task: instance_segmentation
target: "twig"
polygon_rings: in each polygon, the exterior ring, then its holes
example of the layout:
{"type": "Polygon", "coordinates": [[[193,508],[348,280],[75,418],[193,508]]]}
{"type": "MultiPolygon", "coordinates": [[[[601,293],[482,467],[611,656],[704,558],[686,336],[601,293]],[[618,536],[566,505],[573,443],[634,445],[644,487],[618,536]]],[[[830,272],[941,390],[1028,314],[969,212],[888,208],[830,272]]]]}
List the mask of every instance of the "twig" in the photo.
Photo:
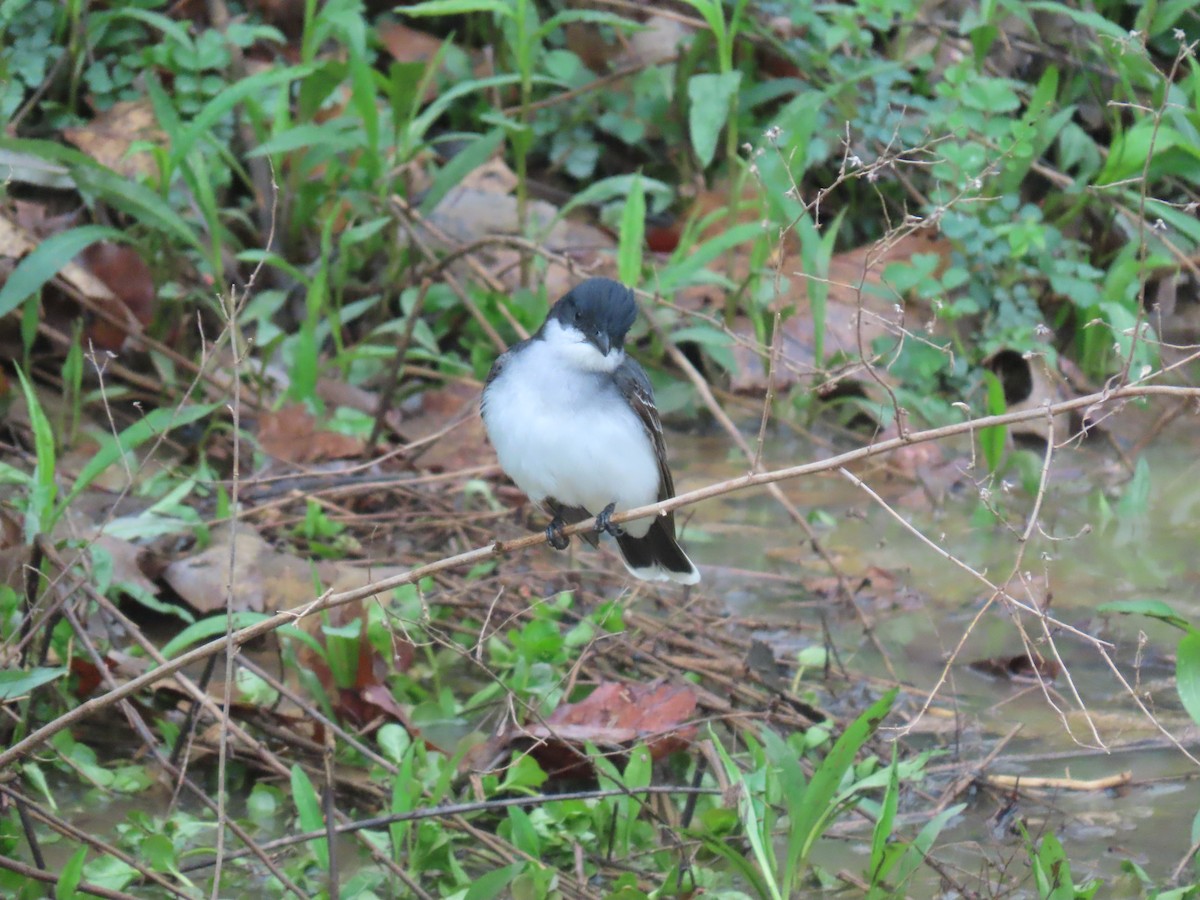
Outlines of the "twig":
{"type": "MultiPolygon", "coordinates": [[[[395,823],[437,818],[447,818],[471,813],[578,800],[594,800],[612,797],[629,797],[632,791],[622,788],[606,789],[531,796],[505,797],[488,800],[431,807],[359,820],[338,826],[332,830],[337,835],[348,834],[370,829],[379,829],[395,823]]],[[[636,788],[631,794],[660,795],[718,795],[722,792],[716,788],[695,787],[688,785],[650,785],[636,788]]],[[[292,835],[261,844],[264,850],[272,851],[326,837],[325,828],[292,835]]],[[[212,866],[212,860],[198,860],[179,867],[184,873],[212,866]]],[[[244,850],[229,855],[230,861],[244,854],[244,850]]]]}
{"type": "Polygon", "coordinates": [[[1126,770],[1115,774],[1093,779],[1078,779],[1070,777],[1033,777],[1021,775],[999,774],[980,774],[979,780],[994,787],[1005,789],[1037,789],[1068,790],[1086,792],[1105,790],[1128,784],[1132,781],[1132,770],[1126,770]]]}

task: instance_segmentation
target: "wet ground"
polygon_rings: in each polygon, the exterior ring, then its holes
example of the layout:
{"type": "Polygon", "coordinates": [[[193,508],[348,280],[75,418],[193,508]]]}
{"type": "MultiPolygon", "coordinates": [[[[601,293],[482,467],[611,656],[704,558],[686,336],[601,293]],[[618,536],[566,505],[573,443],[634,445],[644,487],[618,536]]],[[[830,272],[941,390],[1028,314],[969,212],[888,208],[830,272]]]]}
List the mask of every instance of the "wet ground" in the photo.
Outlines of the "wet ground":
{"type": "MultiPolygon", "coordinates": [[[[810,517],[825,549],[856,588],[857,612],[835,597],[829,576],[783,508],[763,493],[727,497],[697,509],[686,534],[710,588],[722,593],[733,610],[768,621],[759,634],[781,656],[821,642],[822,618],[850,678],[898,679],[913,689],[888,725],[914,725],[904,738],[911,747],[941,749],[926,790],[935,799],[960,774],[973,768],[1003,742],[987,773],[1086,781],[1130,773],[1130,783],[1117,789],[972,788],[966,813],[943,833],[938,857],[969,881],[998,883],[1028,871],[1028,858],[1013,825],[1022,818],[1031,834],[1052,827],[1065,845],[1076,884],[1090,876],[1119,877],[1123,860],[1133,859],[1163,886],[1190,849],[1200,797],[1195,781],[1200,765],[1171,743],[1164,730],[1200,757],[1200,736],[1179,702],[1174,683],[1174,646],[1182,632],[1145,617],[1102,615],[1096,607],[1115,600],[1160,599],[1189,621],[1200,623],[1200,462],[1195,451],[1200,435],[1179,430],[1164,436],[1143,455],[1147,464],[1137,480],[1108,445],[1063,450],[1054,455],[1040,517],[1008,590],[1022,600],[1050,611],[1062,624],[1106,643],[1102,648],[1062,627],[1052,628],[1053,648],[1035,615],[1019,616],[1034,649],[1063,670],[1042,683],[1021,665],[1028,658],[1014,614],[1000,602],[980,614],[991,593],[978,578],[943,558],[852,483],[834,473],[785,484],[786,495],[810,517]],[[927,692],[937,689],[928,713],[916,718],[927,692]],[[1132,689],[1150,713],[1137,708],[1132,689]]],[[[954,485],[946,470],[935,467],[913,479],[865,469],[857,472],[903,518],[931,541],[995,583],[1012,574],[1033,498],[1014,482],[1006,487],[975,470],[954,485]],[[999,525],[981,509],[980,486],[990,490],[989,502],[1001,508],[1008,524],[999,525]]],[[[703,462],[681,467],[680,490],[743,471],[715,438],[684,443],[703,462]]],[[[768,447],[767,469],[829,456],[836,452],[792,441],[768,447]]],[[[828,847],[827,865],[861,873],[866,862],[860,840],[828,847]]],[[[962,468],[970,462],[969,446],[945,447],[944,463],[962,468]]],[[[939,891],[934,880],[913,895],[939,891]]],[[[1186,866],[1183,884],[1196,877],[1186,866]]]]}

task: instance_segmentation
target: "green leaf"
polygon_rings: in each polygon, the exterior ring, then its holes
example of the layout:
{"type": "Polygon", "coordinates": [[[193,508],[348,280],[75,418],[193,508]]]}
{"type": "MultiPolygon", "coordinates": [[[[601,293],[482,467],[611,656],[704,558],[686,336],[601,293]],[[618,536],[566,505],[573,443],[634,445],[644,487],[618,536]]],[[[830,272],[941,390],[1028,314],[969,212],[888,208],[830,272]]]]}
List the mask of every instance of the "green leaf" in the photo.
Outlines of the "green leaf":
{"type": "MultiPolygon", "coordinates": [[[[1172,149],[1178,147],[1186,150],[1189,146],[1187,139],[1176,130],[1151,119],[1141,119],[1127,130],[1114,136],[1106,162],[1096,180],[1098,186],[1107,185],[1133,177],[1139,176],[1146,170],[1147,158],[1158,159],[1172,149]]],[[[1196,165],[1193,159],[1191,165],[1196,165]]]]}
{"type": "Polygon", "coordinates": [[[512,13],[509,3],[499,0],[427,0],[411,6],[401,7],[396,10],[406,15],[417,16],[442,16],[486,12],[496,13],[511,17],[512,13]]]}
{"type": "Polygon", "coordinates": [[[703,168],[707,168],[713,159],[719,135],[727,120],[732,100],[740,85],[741,71],[734,71],[721,74],[701,74],[692,76],[688,83],[689,113],[689,131],[693,149],[703,168]]]}
{"type": "MultiPolygon", "coordinates": [[[[323,829],[325,825],[319,797],[309,777],[299,764],[294,764],[291,770],[291,783],[293,798],[297,808],[299,823],[302,831],[314,831],[323,829]]],[[[327,838],[320,838],[311,843],[321,869],[328,870],[329,860],[329,850],[327,838]]]]}
{"type": "Polygon", "coordinates": [[[892,760],[888,770],[888,782],[882,805],[873,830],[869,873],[870,883],[869,897],[880,895],[890,866],[885,863],[895,863],[896,857],[892,856],[890,860],[888,850],[899,799],[899,775],[897,747],[894,743],[892,760]]]}
{"type": "Polygon", "coordinates": [[[648,27],[616,14],[597,10],[575,9],[560,12],[547,19],[533,34],[533,41],[539,42],[552,33],[560,30],[567,24],[581,22],[597,25],[603,25],[628,32],[644,31],[648,27]]]}
{"type": "Polygon", "coordinates": [[[471,886],[464,896],[464,900],[491,900],[499,895],[525,866],[526,862],[515,863],[473,879],[471,886]]]}
{"type": "Polygon", "coordinates": [[[63,667],[44,667],[28,670],[0,670],[0,701],[7,701],[27,694],[40,686],[60,678],[67,673],[67,669],[63,667]]]}
{"type": "Polygon", "coordinates": [[[285,153],[312,146],[320,146],[326,153],[352,148],[361,141],[355,131],[358,125],[349,120],[340,118],[322,123],[304,123],[285,129],[257,146],[248,153],[249,157],[268,156],[280,153],[285,153]]]}
{"type": "MultiPolygon", "coordinates": [[[[167,643],[160,651],[164,658],[168,660],[193,644],[198,643],[212,637],[225,634],[228,625],[226,615],[222,613],[201,620],[185,628],[167,643]]],[[[239,630],[269,618],[267,614],[249,611],[233,613],[232,626],[234,630],[239,630]]]]}
{"type": "Polygon", "coordinates": [[[438,171],[420,205],[419,210],[422,215],[429,215],[452,188],[460,184],[467,173],[475,169],[492,156],[503,140],[504,134],[501,129],[494,129],[475,139],[438,171]]]}
{"type": "Polygon", "coordinates": [[[302,79],[315,71],[315,65],[296,65],[283,68],[271,68],[260,71],[228,86],[209,101],[205,105],[182,133],[172,136],[171,147],[168,169],[172,173],[190,152],[195,144],[203,138],[211,136],[213,126],[236,106],[248,97],[259,97],[273,87],[302,79]]]}
{"type": "Polygon", "coordinates": [[[890,711],[897,692],[893,687],[846,728],[814,773],[805,792],[803,807],[793,814],[792,826],[803,838],[803,850],[799,858],[804,861],[823,831],[826,823],[836,810],[834,800],[843,777],[853,763],[858,751],[874,733],[890,711]]]}
{"type": "MultiPolygon", "coordinates": [[[[1003,458],[1006,438],[1006,425],[994,425],[980,429],[979,436],[981,448],[989,472],[996,473],[1003,458]]],[[[993,372],[985,370],[983,374],[987,387],[987,401],[986,410],[988,415],[1002,415],[1006,410],[1006,403],[1002,384],[993,372]]]]}
{"type": "Polygon", "coordinates": [[[1126,485],[1116,508],[1117,516],[1119,521],[1143,516],[1148,510],[1151,485],[1151,477],[1149,464],[1145,456],[1140,456],[1135,465],[1134,475],[1126,485]]]}
{"type": "Polygon", "coordinates": [[[1134,599],[1104,603],[1096,608],[1097,613],[1103,614],[1142,615],[1159,620],[1178,628],[1185,630],[1190,630],[1191,626],[1188,620],[1181,616],[1168,604],[1161,600],[1149,599],[1134,599]]]}
{"type": "Polygon", "coordinates": [[[152,411],[125,429],[115,437],[109,435],[104,438],[99,449],[80,472],[64,503],[68,504],[94,481],[106,469],[121,459],[124,455],[152,438],[164,434],[171,429],[184,426],[208,416],[217,408],[218,404],[207,404],[177,408],[164,407],[152,411]]]}
{"type": "Polygon", "coordinates": [[[22,369],[18,367],[17,372],[21,385],[35,441],[36,464],[29,495],[29,500],[25,518],[25,540],[31,544],[38,534],[51,529],[54,523],[54,502],[57,491],[55,476],[56,463],[53,431],[34,390],[22,369]]]}
{"type": "Polygon", "coordinates": [[[671,334],[672,342],[676,344],[687,343],[694,343],[705,349],[712,358],[728,372],[736,372],[737,366],[732,347],[732,339],[726,332],[707,324],[702,324],[679,329],[671,334]]]}
{"type": "Polygon", "coordinates": [[[31,296],[55,276],[75,257],[90,245],[105,239],[128,242],[128,235],[116,229],[97,225],[89,225],[70,229],[49,237],[22,259],[0,290],[0,316],[6,315],[31,296]]]}
{"type": "Polygon", "coordinates": [[[928,822],[905,851],[899,862],[895,867],[891,886],[897,893],[917,869],[925,860],[937,837],[948,822],[966,808],[966,804],[958,804],[944,810],[928,822]]]}
{"type": "Polygon", "coordinates": [[[646,204],[640,174],[636,174],[633,179],[622,214],[621,225],[617,255],[619,280],[627,285],[633,286],[639,284],[642,268],[645,233],[646,204]]]}
{"type": "Polygon", "coordinates": [[[1180,640],[1176,650],[1176,670],[1177,690],[1184,707],[1195,723],[1200,724],[1200,632],[1190,628],[1188,633],[1180,640]]]}
{"type": "Polygon", "coordinates": [[[440,93],[424,110],[421,115],[414,119],[409,129],[409,140],[421,140],[432,125],[459,97],[472,92],[485,90],[492,87],[501,87],[518,83],[521,79],[519,74],[512,73],[470,80],[440,93]]]}
{"type": "Polygon", "coordinates": [[[748,222],[736,226],[697,246],[677,255],[679,259],[675,259],[660,272],[659,287],[663,294],[668,294],[698,280],[697,273],[707,265],[737,245],[768,235],[759,222],[748,222]]]}
{"type": "Polygon", "coordinates": [[[631,175],[612,176],[593,182],[573,197],[560,209],[559,216],[564,216],[577,207],[588,205],[601,205],[614,199],[627,197],[632,189],[632,184],[635,178],[641,183],[644,195],[648,193],[665,201],[669,199],[672,193],[671,188],[661,181],[644,177],[641,173],[631,175]]]}
{"type": "Polygon", "coordinates": [[[78,896],[77,888],[82,879],[83,868],[87,854],[87,847],[80,847],[72,856],[63,867],[55,887],[55,900],[75,900],[78,896]]]}

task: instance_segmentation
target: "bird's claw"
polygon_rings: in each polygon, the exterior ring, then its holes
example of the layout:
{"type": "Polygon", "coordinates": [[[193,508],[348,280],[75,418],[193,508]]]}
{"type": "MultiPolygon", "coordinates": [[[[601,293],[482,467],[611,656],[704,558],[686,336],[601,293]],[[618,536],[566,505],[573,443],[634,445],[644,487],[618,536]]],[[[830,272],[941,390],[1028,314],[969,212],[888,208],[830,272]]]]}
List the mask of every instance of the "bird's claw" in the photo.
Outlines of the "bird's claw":
{"type": "Polygon", "coordinates": [[[595,527],[597,533],[605,532],[615,538],[621,536],[625,533],[621,527],[610,522],[611,517],[615,511],[615,502],[611,502],[596,516],[595,527]]]}
{"type": "Polygon", "coordinates": [[[563,534],[564,522],[561,516],[555,516],[548,525],[545,531],[547,542],[552,548],[561,551],[566,549],[570,545],[570,540],[567,536],[563,534]]]}

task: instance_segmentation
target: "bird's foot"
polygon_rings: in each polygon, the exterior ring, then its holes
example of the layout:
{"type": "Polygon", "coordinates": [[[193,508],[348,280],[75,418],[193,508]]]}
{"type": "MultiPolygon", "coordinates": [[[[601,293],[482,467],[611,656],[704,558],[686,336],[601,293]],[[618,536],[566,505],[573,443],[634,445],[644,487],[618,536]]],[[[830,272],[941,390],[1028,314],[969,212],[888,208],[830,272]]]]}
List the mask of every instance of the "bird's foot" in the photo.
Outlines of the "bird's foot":
{"type": "Polygon", "coordinates": [[[570,538],[563,534],[564,522],[560,515],[556,515],[547,526],[545,531],[547,542],[552,548],[561,551],[566,549],[570,543],[570,538]]]}
{"type": "Polygon", "coordinates": [[[615,502],[609,504],[596,516],[595,529],[597,533],[605,532],[615,538],[621,536],[626,532],[619,526],[611,523],[610,519],[615,510],[615,502]]]}

